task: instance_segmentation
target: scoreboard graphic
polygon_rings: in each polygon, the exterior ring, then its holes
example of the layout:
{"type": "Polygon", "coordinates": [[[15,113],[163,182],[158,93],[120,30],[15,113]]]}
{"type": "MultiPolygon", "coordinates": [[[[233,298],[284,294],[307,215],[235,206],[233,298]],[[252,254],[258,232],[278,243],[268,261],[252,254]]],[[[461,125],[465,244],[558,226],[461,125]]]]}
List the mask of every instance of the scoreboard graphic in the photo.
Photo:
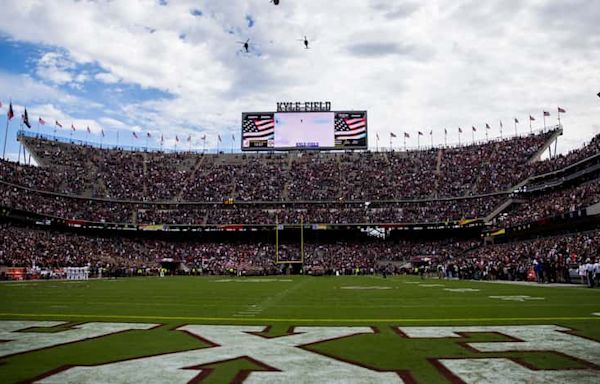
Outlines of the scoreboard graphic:
{"type": "Polygon", "coordinates": [[[241,149],[245,151],[303,150],[368,149],[367,111],[332,111],[330,112],[259,112],[242,114],[242,134],[241,149]]]}

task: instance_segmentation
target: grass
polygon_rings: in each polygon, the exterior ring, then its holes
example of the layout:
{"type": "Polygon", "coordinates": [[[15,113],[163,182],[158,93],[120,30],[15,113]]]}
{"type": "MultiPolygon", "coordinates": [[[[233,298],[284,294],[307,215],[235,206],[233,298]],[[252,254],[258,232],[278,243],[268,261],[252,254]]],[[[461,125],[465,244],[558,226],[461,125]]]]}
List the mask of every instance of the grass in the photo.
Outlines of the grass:
{"type": "MultiPolygon", "coordinates": [[[[402,326],[556,324],[574,329],[576,334],[600,341],[600,317],[592,314],[600,311],[600,290],[575,287],[526,286],[463,281],[429,280],[407,277],[384,279],[380,277],[307,277],[295,276],[262,278],[196,277],[140,278],[78,282],[48,281],[0,284],[0,320],[58,320],[76,323],[100,321],[158,323],[162,326],[146,331],[132,331],[0,359],[0,377],[3,384],[28,380],[64,365],[87,365],[206,347],[201,341],[174,329],[185,324],[269,325],[266,336],[285,335],[290,327],[313,325],[339,326],[344,325],[372,326],[377,333],[329,341],[305,347],[325,355],[356,362],[378,370],[405,370],[419,383],[442,383],[447,381],[427,359],[439,357],[482,357],[480,353],[465,348],[459,343],[467,341],[503,341],[504,335],[479,333],[451,339],[412,339],[400,337],[391,327],[402,326]],[[489,296],[524,296],[521,301],[509,301],[489,296]]],[[[517,358],[541,369],[581,368],[581,363],[550,352],[503,352],[484,356],[517,358]]],[[[212,369],[205,382],[230,382],[239,371],[263,369],[249,360],[241,358],[207,367],[212,369]]],[[[57,331],[41,328],[37,332],[57,331]]]]}

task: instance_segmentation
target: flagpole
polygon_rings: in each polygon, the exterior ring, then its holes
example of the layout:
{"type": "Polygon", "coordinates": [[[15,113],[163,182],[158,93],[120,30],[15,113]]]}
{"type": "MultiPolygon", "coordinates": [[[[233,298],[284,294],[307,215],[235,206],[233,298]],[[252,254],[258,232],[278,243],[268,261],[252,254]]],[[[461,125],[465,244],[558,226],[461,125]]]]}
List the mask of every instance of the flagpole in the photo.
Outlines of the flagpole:
{"type": "Polygon", "coordinates": [[[421,135],[417,134],[418,144],[417,148],[420,149],[420,136],[421,135]]]}
{"type": "Polygon", "coordinates": [[[517,124],[518,124],[516,117],[514,121],[515,129],[515,136],[518,136],[517,128],[517,124]]]}
{"type": "Polygon", "coordinates": [[[10,120],[7,114],[6,119],[6,126],[4,139],[3,152],[2,159],[5,159],[5,155],[6,149],[7,139],[9,127],[9,122],[10,120]]]}
{"type": "Polygon", "coordinates": [[[561,111],[560,113],[560,108],[558,108],[558,123],[559,127],[561,124],[560,115],[561,111]]]}
{"type": "Polygon", "coordinates": [[[532,133],[532,120],[531,116],[532,118],[531,114],[529,117],[530,127],[530,133],[532,133]]]}
{"type": "Polygon", "coordinates": [[[405,151],[407,150],[406,145],[406,132],[404,132],[404,136],[403,140],[404,144],[404,151],[405,151]]]}
{"type": "Polygon", "coordinates": [[[544,110],[543,112],[543,116],[544,128],[544,132],[546,129],[546,114],[544,110]]]}
{"type": "Polygon", "coordinates": [[[431,129],[430,133],[431,145],[432,149],[434,147],[433,142],[433,132],[431,129]]]}
{"type": "Polygon", "coordinates": [[[502,121],[500,121],[500,137],[502,140],[503,136],[503,128],[502,121]]]}
{"type": "Polygon", "coordinates": [[[447,129],[445,129],[444,138],[444,146],[447,147],[447,129]]]}
{"type": "MultiPolygon", "coordinates": [[[[22,148],[22,144],[20,140],[19,143],[19,149],[18,160],[18,164],[20,161],[20,157],[22,148]]],[[[19,130],[22,131],[23,129],[23,117],[20,122],[20,125],[19,130]]],[[[24,147],[23,149],[23,154],[24,164],[25,162],[25,158],[24,147]]],[[[18,142],[18,138],[16,138],[17,140],[18,142]]]]}

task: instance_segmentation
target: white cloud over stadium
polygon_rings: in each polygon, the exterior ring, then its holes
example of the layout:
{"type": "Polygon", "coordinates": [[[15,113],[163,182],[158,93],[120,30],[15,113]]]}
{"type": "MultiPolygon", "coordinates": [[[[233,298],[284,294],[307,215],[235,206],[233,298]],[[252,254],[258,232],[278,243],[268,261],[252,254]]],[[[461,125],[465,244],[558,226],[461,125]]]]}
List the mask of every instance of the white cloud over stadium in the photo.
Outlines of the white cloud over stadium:
{"type": "MultiPolygon", "coordinates": [[[[457,141],[457,128],[476,126],[478,138],[483,140],[486,122],[492,126],[491,136],[498,136],[499,121],[503,121],[505,134],[514,133],[513,117],[521,119],[520,132],[528,131],[527,115],[537,116],[535,127],[542,128],[542,109],[552,112],[547,124],[555,124],[557,105],[565,108],[565,136],[560,146],[563,151],[581,145],[599,131],[600,100],[596,95],[600,89],[600,23],[600,6],[594,1],[431,1],[427,2],[370,0],[324,1],[315,0],[285,1],[276,7],[267,0],[231,1],[163,1],[148,0],[131,1],[3,0],[0,40],[17,51],[21,45],[33,46],[24,66],[0,67],[0,98],[5,105],[11,97],[16,105],[26,106],[36,121],[38,113],[48,120],[68,119],[90,125],[96,134],[101,128],[151,132],[155,139],[162,133],[170,140],[193,135],[196,145],[205,133],[214,146],[218,134],[226,138],[239,133],[241,111],[272,110],[277,101],[332,100],[334,109],[365,109],[369,111],[370,145],[375,147],[375,132],[380,134],[382,146],[388,144],[389,132],[412,134],[409,145],[416,146],[417,131],[433,131],[435,144],[443,143],[444,127],[450,132],[449,142],[457,141]],[[241,53],[238,42],[249,38],[253,45],[248,55],[241,53]],[[304,50],[299,39],[306,36],[311,40],[311,50],[304,50]]],[[[470,131],[462,140],[471,139],[470,131]]]]}

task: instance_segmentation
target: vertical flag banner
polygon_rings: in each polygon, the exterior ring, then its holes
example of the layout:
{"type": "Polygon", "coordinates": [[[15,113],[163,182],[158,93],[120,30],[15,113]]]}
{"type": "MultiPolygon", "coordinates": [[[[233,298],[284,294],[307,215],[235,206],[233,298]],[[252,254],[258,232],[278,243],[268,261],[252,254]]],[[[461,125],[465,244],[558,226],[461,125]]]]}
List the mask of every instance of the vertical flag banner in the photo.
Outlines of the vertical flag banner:
{"type": "Polygon", "coordinates": [[[14,118],[14,111],[12,106],[12,102],[10,102],[8,112],[7,111],[7,116],[8,120],[12,120],[10,119],[14,118]]]}
{"type": "Polygon", "coordinates": [[[26,108],[24,109],[23,120],[23,124],[29,128],[30,129],[31,129],[31,125],[29,121],[28,113],[26,108]]]}
{"type": "Polygon", "coordinates": [[[565,109],[560,107],[560,106],[557,107],[558,111],[557,115],[558,117],[558,124],[561,125],[561,122],[560,117],[561,113],[566,113],[566,110],[565,109]]]}
{"type": "Polygon", "coordinates": [[[530,134],[532,131],[532,122],[536,120],[535,119],[532,115],[529,115],[529,120],[530,130],[530,134]]]}

